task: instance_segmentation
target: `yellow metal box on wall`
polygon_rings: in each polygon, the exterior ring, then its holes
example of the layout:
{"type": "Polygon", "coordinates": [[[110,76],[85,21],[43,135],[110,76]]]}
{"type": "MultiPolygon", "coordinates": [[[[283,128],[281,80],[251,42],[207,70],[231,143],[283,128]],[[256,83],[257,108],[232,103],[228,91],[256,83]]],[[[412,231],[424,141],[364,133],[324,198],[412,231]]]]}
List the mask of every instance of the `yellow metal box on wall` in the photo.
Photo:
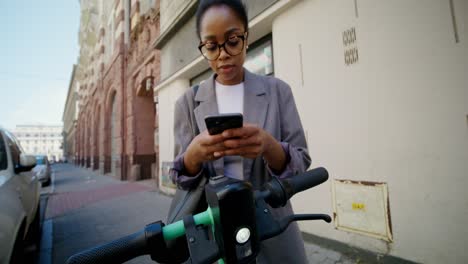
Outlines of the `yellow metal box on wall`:
{"type": "Polygon", "coordinates": [[[332,186],[334,213],[334,219],[335,227],[340,230],[353,232],[385,240],[390,242],[393,240],[392,235],[388,196],[388,189],[386,183],[369,182],[361,181],[342,180],[334,179],[332,186]]]}

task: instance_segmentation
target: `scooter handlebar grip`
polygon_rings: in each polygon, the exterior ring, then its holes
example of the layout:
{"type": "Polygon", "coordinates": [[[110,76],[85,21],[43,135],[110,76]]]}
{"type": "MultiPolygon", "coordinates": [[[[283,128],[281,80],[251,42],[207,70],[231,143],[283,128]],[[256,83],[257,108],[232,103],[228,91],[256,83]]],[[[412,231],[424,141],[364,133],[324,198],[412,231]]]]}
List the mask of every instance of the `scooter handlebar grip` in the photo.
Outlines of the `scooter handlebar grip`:
{"type": "Polygon", "coordinates": [[[288,183],[291,188],[288,192],[290,192],[288,196],[290,197],[297,193],[298,193],[316,186],[328,180],[329,175],[327,170],[323,167],[319,167],[308,171],[290,178],[285,179],[281,180],[288,183]]]}
{"type": "Polygon", "coordinates": [[[143,231],[119,239],[103,245],[92,248],[74,255],[69,258],[66,263],[69,264],[86,264],[97,263],[101,264],[112,263],[122,263],[141,255],[147,254],[145,235],[143,231]]]}

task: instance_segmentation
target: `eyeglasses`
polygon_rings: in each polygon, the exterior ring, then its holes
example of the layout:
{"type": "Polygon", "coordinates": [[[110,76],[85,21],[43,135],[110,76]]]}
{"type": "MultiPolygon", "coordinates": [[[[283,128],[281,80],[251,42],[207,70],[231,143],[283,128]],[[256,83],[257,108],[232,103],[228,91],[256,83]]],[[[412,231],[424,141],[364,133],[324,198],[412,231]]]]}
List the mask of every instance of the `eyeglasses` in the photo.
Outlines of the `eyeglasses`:
{"type": "Polygon", "coordinates": [[[198,48],[203,56],[208,60],[212,61],[218,59],[221,53],[221,48],[224,48],[225,52],[232,56],[238,55],[243,51],[244,45],[245,40],[247,35],[247,32],[242,35],[235,35],[228,38],[224,43],[220,44],[213,42],[209,42],[201,43],[198,48]]]}

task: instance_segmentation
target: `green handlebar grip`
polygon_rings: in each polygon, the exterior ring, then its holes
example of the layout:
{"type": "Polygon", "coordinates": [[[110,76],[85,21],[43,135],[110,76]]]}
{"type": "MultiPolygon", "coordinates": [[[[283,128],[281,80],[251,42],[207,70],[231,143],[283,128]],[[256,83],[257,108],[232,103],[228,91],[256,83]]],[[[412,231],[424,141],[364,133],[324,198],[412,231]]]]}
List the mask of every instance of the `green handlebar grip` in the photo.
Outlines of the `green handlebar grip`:
{"type": "MultiPolygon", "coordinates": [[[[178,221],[163,227],[162,232],[163,230],[163,236],[166,242],[177,238],[184,235],[185,233],[185,229],[184,224],[182,219],[178,221]]],[[[210,207],[205,211],[200,213],[193,216],[196,225],[213,225],[214,221],[212,211],[210,207]]]]}

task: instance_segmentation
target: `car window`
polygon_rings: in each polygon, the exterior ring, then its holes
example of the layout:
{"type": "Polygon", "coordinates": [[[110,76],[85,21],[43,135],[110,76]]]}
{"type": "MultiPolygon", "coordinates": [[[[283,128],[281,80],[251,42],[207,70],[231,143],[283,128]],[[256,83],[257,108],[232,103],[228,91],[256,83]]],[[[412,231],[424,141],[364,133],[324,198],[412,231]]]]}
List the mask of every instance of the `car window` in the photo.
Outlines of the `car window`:
{"type": "Polygon", "coordinates": [[[10,149],[12,158],[13,165],[15,169],[18,168],[19,168],[20,162],[20,155],[22,151],[21,147],[15,142],[15,138],[7,132],[5,133],[6,137],[5,138],[8,145],[10,149]]]}
{"type": "Polygon", "coordinates": [[[7,131],[5,131],[5,134],[13,141],[16,146],[16,147],[20,153],[21,155],[21,153],[25,153],[24,148],[23,150],[22,146],[19,141],[14,135],[7,131]]]}
{"type": "Polygon", "coordinates": [[[41,156],[36,156],[36,164],[39,165],[45,165],[46,163],[45,157],[41,156]]]}
{"type": "Polygon", "coordinates": [[[6,150],[5,143],[2,134],[0,134],[0,171],[2,170],[6,170],[8,165],[7,155],[6,150]]]}

